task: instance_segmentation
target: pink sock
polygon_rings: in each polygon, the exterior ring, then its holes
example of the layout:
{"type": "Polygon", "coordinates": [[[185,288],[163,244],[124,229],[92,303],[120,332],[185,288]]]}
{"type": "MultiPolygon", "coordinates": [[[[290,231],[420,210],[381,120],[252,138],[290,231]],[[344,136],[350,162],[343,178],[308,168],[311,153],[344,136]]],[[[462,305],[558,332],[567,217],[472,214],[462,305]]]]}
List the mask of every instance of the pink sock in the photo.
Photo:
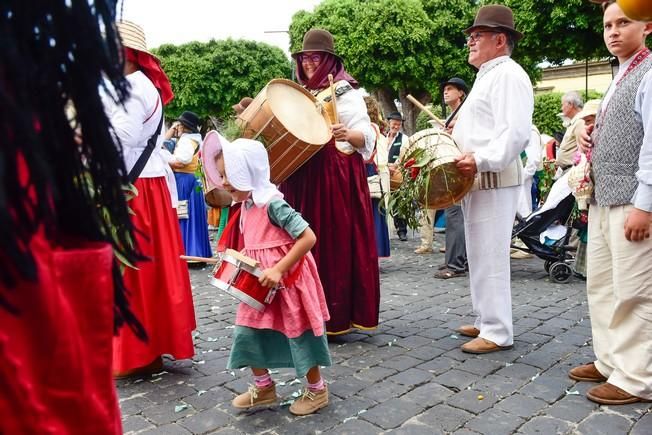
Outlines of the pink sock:
{"type": "Polygon", "coordinates": [[[325,388],[325,384],[323,378],[320,378],[320,380],[314,384],[308,383],[308,388],[309,390],[314,392],[321,391],[325,388]]]}
{"type": "Polygon", "coordinates": [[[269,373],[266,373],[266,374],[259,376],[254,375],[254,378],[255,386],[259,388],[264,388],[270,386],[273,382],[271,377],[269,373]]]}

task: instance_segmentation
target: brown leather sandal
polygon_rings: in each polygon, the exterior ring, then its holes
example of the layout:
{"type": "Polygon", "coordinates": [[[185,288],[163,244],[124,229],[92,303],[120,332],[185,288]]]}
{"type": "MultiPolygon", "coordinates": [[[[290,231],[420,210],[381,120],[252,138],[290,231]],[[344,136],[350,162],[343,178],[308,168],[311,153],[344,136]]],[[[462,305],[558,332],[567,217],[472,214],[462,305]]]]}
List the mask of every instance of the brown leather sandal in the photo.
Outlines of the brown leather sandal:
{"type": "Polygon", "coordinates": [[[440,279],[448,279],[463,276],[467,275],[465,271],[457,271],[447,268],[446,268],[439,271],[434,274],[434,277],[440,279]]]}

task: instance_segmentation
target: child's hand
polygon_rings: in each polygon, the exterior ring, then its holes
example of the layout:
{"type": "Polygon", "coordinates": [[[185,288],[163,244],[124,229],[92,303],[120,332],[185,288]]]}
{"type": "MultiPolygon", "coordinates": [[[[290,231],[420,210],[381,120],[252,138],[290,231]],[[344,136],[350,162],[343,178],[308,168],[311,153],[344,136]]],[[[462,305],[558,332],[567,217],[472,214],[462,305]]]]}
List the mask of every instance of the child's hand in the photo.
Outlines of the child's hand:
{"type": "Polygon", "coordinates": [[[263,286],[271,288],[275,287],[278,284],[282,277],[282,273],[275,268],[271,268],[263,270],[262,275],[259,279],[259,281],[263,286]]]}

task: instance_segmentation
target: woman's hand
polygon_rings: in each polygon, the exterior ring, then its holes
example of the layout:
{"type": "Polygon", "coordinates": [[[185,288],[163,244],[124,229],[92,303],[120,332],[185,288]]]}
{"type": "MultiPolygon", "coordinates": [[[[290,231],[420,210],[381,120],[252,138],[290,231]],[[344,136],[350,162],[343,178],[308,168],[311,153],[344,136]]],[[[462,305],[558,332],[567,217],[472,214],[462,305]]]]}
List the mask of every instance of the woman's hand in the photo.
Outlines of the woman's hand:
{"type": "Polygon", "coordinates": [[[282,273],[274,267],[267,269],[263,270],[262,275],[259,279],[259,281],[262,285],[266,287],[271,288],[275,287],[280,281],[282,277],[282,273]]]}
{"type": "Polygon", "coordinates": [[[625,220],[624,230],[625,228],[625,236],[628,241],[635,242],[642,241],[650,237],[651,213],[640,209],[634,208],[628,215],[625,220]]]}
{"type": "Polygon", "coordinates": [[[349,142],[348,141],[349,130],[348,129],[344,124],[338,123],[340,124],[333,124],[331,127],[335,140],[340,142],[345,141],[349,142]]]}
{"type": "Polygon", "coordinates": [[[591,137],[591,132],[592,134],[595,125],[587,125],[584,130],[580,132],[577,138],[578,148],[582,153],[586,154],[591,149],[593,145],[591,137]]]}

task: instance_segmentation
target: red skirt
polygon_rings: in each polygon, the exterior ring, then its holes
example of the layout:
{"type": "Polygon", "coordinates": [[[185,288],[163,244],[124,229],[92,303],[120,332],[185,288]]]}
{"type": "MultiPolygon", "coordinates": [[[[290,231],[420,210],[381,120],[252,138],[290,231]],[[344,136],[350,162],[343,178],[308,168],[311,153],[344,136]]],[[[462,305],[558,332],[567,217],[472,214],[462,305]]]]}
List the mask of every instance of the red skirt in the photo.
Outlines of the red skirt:
{"type": "Polygon", "coordinates": [[[192,332],[196,327],[189,274],[185,262],[179,258],[184,252],[177,215],[171,206],[169,191],[164,177],[157,178],[140,178],[134,183],[139,193],[137,197],[131,200],[129,206],[135,214],[133,222],[137,231],[137,240],[139,248],[150,260],[136,264],[138,270],[126,267],[124,277],[125,285],[129,292],[128,296],[131,310],[143,325],[148,336],[147,342],[140,341],[129,328],[121,328],[119,336],[114,338],[113,362],[113,371],[122,372],[145,366],[163,354],[168,354],[177,359],[191,358],[194,354],[192,332]]]}
{"type": "MultiPolygon", "coordinates": [[[[120,416],[111,368],[114,296],[113,292],[112,267],[113,251],[107,243],[74,242],[64,246],[52,246],[39,231],[29,243],[35,260],[38,274],[38,282],[18,281],[12,289],[6,289],[0,282],[0,292],[14,309],[15,314],[0,306],[0,434],[68,434],[77,433],[107,435],[122,434],[120,416]]],[[[7,262],[0,252],[0,262],[7,262]]]]}
{"type": "Polygon", "coordinates": [[[365,169],[361,155],[357,152],[349,156],[340,153],[331,141],[279,187],[288,203],[301,213],[317,236],[317,241],[312,250],[319,272],[331,318],[326,324],[330,335],[349,332],[351,328],[372,329],[378,326],[380,296],[379,273],[377,249],[368,249],[376,245],[372,210],[365,169]]]}

